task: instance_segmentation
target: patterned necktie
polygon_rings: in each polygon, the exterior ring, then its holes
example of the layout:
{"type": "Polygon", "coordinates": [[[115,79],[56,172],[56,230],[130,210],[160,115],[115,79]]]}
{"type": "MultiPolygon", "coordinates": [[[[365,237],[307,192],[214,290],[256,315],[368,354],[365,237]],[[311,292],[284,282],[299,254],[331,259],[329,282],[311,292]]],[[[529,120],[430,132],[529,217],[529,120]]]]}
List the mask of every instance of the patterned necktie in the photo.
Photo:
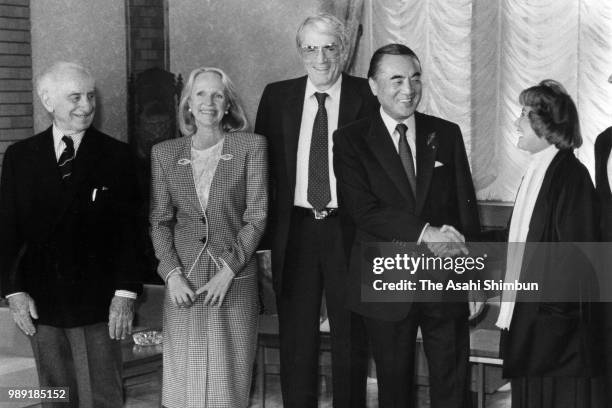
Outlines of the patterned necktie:
{"type": "Polygon", "coordinates": [[[68,180],[72,174],[73,162],[75,156],[75,152],[73,140],[67,136],[63,136],[62,140],[66,145],[58,160],[58,164],[63,183],[68,180]]]}
{"type": "Polygon", "coordinates": [[[396,125],[396,130],[399,134],[398,152],[407,177],[413,194],[416,199],[416,177],[413,158],[411,150],[407,140],[406,132],[408,127],[402,123],[396,125]]]}
{"type": "Polygon", "coordinates": [[[320,211],[324,209],[331,200],[328,157],[328,120],[325,105],[326,93],[314,93],[318,103],[318,110],[314,121],[309,158],[307,200],[315,209],[320,211]]]}

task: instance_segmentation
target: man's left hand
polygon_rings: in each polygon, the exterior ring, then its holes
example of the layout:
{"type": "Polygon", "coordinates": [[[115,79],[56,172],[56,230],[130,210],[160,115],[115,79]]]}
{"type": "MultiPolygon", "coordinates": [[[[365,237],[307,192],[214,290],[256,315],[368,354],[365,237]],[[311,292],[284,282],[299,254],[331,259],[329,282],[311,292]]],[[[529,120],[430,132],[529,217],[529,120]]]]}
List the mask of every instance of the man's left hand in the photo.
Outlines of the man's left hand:
{"type": "Polygon", "coordinates": [[[118,296],[113,296],[109,310],[109,335],[111,339],[125,339],[126,336],[131,334],[132,330],[132,323],[134,315],[135,304],[135,300],[130,298],[118,296]]]}

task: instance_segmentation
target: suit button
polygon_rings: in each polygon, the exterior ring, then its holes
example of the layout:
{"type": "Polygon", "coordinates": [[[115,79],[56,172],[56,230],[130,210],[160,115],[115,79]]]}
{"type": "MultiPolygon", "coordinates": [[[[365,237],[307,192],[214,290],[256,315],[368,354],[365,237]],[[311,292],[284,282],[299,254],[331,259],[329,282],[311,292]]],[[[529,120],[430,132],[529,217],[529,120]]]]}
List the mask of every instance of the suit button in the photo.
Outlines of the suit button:
{"type": "Polygon", "coordinates": [[[201,220],[201,221],[205,226],[207,222],[206,217],[202,217],[201,220]]]}
{"type": "Polygon", "coordinates": [[[205,245],[207,241],[207,239],[208,238],[204,237],[199,240],[205,245]]]}

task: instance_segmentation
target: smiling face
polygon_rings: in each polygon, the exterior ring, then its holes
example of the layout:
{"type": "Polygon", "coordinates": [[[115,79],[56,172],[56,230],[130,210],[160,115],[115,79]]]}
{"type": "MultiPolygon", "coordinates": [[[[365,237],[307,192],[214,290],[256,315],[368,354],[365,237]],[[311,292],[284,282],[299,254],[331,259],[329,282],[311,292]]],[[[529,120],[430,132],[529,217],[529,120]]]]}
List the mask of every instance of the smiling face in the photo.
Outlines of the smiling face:
{"type": "Polygon", "coordinates": [[[225,92],[225,86],[222,81],[220,75],[214,72],[204,72],[196,77],[189,99],[188,105],[195,120],[197,128],[219,128],[221,121],[229,107],[229,102],[225,92]]]}
{"type": "Polygon", "coordinates": [[[384,55],[380,61],[375,77],[369,79],[369,84],[374,95],[376,95],[384,111],[395,120],[402,121],[413,115],[421,99],[422,92],[421,75],[421,70],[419,62],[410,56],[404,55],[384,55]]]}
{"type": "Polygon", "coordinates": [[[41,99],[44,107],[52,116],[55,125],[67,134],[77,133],[86,130],[91,124],[93,120],[96,106],[95,95],[95,80],[85,73],[75,69],[66,69],[54,78],[53,83],[43,95],[41,99]]]}
{"type": "Polygon", "coordinates": [[[300,53],[306,71],[309,78],[318,90],[324,91],[330,88],[337,80],[341,74],[342,54],[340,41],[332,34],[324,31],[312,24],[304,27],[301,36],[300,53]]]}
{"type": "Polygon", "coordinates": [[[525,151],[532,153],[536,153],[546,148],[551,145],[544,137],[540,138],[535,132],[532,127],[528,116],[531,111],[531,107],[524,106],[520,115],[517,119],[515,123],[519,137],[517,144],[517,147],[525,151]]]}

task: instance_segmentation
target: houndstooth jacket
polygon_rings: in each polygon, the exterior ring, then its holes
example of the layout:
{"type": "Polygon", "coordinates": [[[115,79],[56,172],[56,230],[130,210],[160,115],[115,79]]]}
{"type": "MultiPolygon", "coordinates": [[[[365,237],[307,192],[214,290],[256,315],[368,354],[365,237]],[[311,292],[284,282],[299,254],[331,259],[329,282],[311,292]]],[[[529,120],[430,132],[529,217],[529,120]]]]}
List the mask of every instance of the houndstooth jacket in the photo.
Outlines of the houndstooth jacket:
{"type": "MultiPolygon", "coordinates": [[[[262,136],[244,132],[226,133],[221,156],[211,185],[207,208],[203,211],[197,196],[191,164],[191,137],[184,137],[165,141],[154,146],[152,150],[152,179],[150,220],[152,240],[159,263],[158,272],[164,281],[168,274],[177,267],[182,267],[186,274],[200,255],[209,256],[218,264],[223,259],[238,277],[252,257],[265,230],[268,207],[268,169],[266,140],[262,136]]],[[[199,286],[206,282],[193,282],[199,286]]]]}

